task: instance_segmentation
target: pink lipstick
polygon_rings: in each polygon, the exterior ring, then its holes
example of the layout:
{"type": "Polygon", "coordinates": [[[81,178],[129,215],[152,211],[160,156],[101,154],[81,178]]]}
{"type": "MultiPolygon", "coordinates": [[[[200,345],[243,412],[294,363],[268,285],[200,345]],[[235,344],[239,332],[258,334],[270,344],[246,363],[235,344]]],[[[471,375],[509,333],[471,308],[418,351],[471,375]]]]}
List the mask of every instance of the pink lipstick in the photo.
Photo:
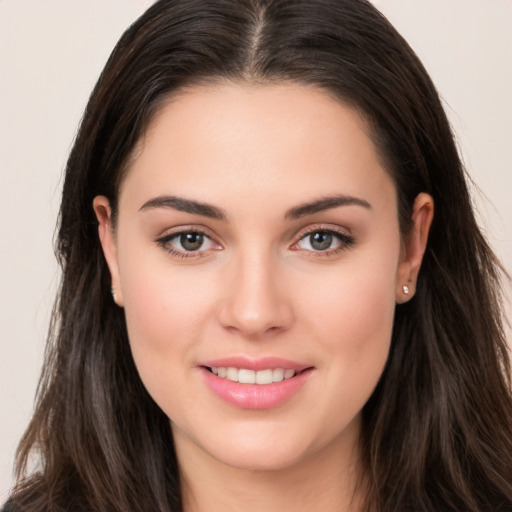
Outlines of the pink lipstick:
{"type": "Polygon", "coordinates": [[[243,357],[232,357],[202,362],[199,367],[207,385],[219,398],[236,407],[248,409],[265,409],[275,407],[285,402],[300,390],[307,381],[313,370],[312,366],[299,363],[281,358],[269,357],[254,360],[243,357]]]}

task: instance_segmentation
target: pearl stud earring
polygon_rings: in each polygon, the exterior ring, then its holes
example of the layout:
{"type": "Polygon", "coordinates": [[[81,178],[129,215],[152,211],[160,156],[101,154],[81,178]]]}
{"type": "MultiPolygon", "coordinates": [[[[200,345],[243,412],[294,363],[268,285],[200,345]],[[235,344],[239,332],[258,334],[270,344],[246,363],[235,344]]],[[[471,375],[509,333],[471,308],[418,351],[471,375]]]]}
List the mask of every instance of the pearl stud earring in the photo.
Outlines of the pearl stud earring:
{"type": "Polygon", "coordinates": [[[407,285],[403,285],[403,291],[405,295],[408,295],[409,293],[409,287],[407,285]]]}

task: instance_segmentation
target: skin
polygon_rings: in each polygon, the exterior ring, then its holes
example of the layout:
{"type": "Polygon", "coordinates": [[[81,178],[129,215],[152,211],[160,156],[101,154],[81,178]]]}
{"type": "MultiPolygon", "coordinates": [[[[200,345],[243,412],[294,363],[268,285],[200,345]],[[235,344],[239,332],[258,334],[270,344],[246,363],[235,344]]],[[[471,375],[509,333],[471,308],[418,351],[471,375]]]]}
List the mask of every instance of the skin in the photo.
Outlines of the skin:
{"type": "Polygon", "coordinates": [[[187,90],[171,99],[156,115],[140,143],[120,191],[118,219],[114,230],[108,199],[99,195],[94,201],[102,246],[110,269],[118,305],[124,307],[133,357],[146,388],[170,419],[180,466],[186,511],[250,510],[358,510],[357,480],[360,476],[358,443],[362,409],[377,384],[388,356],[395,306],[412,298],[433,214],[433,201],[427,194],[418,195],[412,212],[413,228],[404,236],[399,231],[396,190],[358,113],[317,89],[293,84],[261,86],[228,84],[187,90]],[[206,386],[198,368],[201,361],[240,355],[249,357],[278,356],[314,367],[302,389],[281,405],[265,410],[243,409],[224,402],[206,386]],[[166,194],[213,205],[225,214],[225,220],[167,207],[141,207],[151,200],[166,194]],[[369,204],[342,205],[290,219],[289,210],[331,196],[351,196],[369,204]],[[203,231],[208,237],[199,250],[186,252],[177,237],[163,244],[156,241],[178,231],[203,231]],[[330,247],[324,251],[312,246],[309,231],[335,230],[330,247]]]}

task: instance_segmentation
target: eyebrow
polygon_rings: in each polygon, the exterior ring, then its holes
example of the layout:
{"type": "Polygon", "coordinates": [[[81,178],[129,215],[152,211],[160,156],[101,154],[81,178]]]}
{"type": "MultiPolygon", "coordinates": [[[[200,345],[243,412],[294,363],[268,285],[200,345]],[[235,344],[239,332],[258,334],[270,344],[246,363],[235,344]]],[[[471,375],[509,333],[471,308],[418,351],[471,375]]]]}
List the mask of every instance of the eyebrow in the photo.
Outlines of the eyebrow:
{"type": "Polygon", "coordinates": [[[149,200],[143,204],[139,210],[140,211],[151,208],[170,208],[184,212],[203,216],[219,220],[227,220],[227,215],[223,210],[210,204],[188,199],[172,196],[160,196],[149,200]]]}
{"type": "MultiPolygon", "coordinates": [[[[223,210],[210,204],[174,196],[159,196],[149,200],[142,205],[139,211],[152,208],[170,208],[188,213],[199,215],[219,220],[227,220],[227,215],[223,210]]],[[[285,213],[285,218],[289,220],[294,220],[309,215],[342,206],[356,205],[369,209],[373,207],[364,199],[346,195],[338,195],[334,196],[324,197],[312,202],[302,204],[292,208],[285,213]]]]}
{"type": "Polygon", "coordinates": [[[370,203],[363,199],[346,195],[339,195],[335,196],[324,197],[312,202],[302,204],[287,211],[285,215],[286,219],[294,220],[305,216],[342,206],[347,206],[354,205],[363,207],[367,209],[372,209],[370,203]]]}

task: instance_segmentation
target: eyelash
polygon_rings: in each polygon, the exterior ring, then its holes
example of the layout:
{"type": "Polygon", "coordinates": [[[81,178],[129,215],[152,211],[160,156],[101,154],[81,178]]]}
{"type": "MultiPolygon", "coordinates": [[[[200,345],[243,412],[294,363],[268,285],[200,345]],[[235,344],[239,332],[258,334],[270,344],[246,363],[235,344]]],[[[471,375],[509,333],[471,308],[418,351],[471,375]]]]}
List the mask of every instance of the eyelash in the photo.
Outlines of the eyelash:
{"type": "MultiPolygon", "coordinates": [[[[300,234],[299,238],[293,244],[290,249],[292,249],[309,236],[316,233],[323,233],[335,237],[339,242],[340,246],[331,249],[321,250],[303,250],[311,257],[325,257],[334,255],[346,250],[355,244],[355,239],[351,236],[342,231],[329,226],[312,226],[300,234]]],[[[196,258],[206,256],[208,249],[201,249],[192,251],[182,250],[184,251],[177,250],[169,243],[181,236],[189,234],[201,235],[211,243],[219,245],[210,234],[204,230],[190,227],[173,232],[155,240],[156,243],[174,257],[181,258],[196,258]]],[[[293,250],[301,250],[299,247],[293,250]]]]}
{"type": "Polygon", "coordinates": [[[316,225],[306,229],[305,231],[300,234],[298,241],[293,244],[292,248],[298,245],[302,241],[313,234],[320,233],[330,235],[338,239],[340,246],[331,249],[321,250],[306,250],[309,257],[326,257],[336,255],[348,249],[355,244],[355,238],[343,231],[331,226],[320,226],[316,225]]]}
{"type": "Polygon", "coordinates": [[[213,238],[211,235],[204,230],[194,227],[189,228],[181,229],[166,235],[160,238],[156,239],[156,243],[174,257],[181,258],[191,258],[204,257],[207,250],[186,251],[186,250],[181,251],[174,248],[170,243],[172,241],[181,236],[189,234],[201,235],[212,243],[219,245],[213,238]]]}

